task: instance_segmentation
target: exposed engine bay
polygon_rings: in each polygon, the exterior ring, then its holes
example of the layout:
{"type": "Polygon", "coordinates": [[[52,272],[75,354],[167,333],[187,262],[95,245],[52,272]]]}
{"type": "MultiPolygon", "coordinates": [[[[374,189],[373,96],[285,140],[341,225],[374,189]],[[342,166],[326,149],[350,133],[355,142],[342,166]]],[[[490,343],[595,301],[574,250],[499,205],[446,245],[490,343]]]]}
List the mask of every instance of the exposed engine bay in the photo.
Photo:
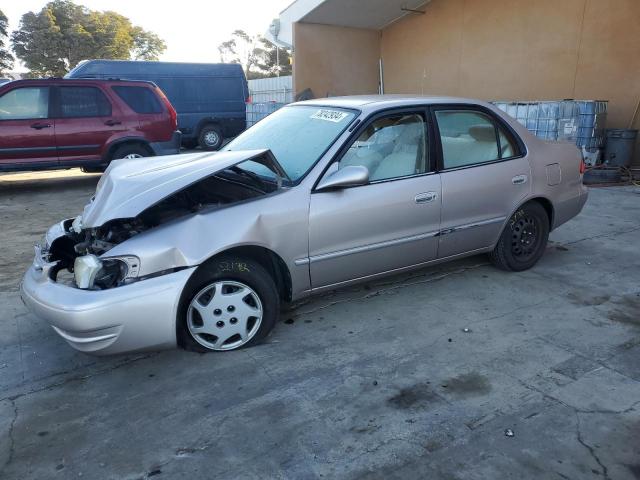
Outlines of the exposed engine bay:
{"type": "Polygon", "coordinates": [[[146,209],[134,218],[115,219],[95,228],[82,228],[81,218],[66,220],[63,225],[64,235],[53,241],[46,252],[49,261],[58,263],[51,273],[54,280],[66,270],[74,274],[76,287],[84,289],[100,290],[116,287],[136,280],[139,266],[139,259],[134,256],[106,258],[98,258],[119,244],[141,233],[177,219],[190,215],[207,212],[263,196],[274,192],[281,187],[281,180],[272,181],[235,166],[198,181],[172,194],[146,209]]]}

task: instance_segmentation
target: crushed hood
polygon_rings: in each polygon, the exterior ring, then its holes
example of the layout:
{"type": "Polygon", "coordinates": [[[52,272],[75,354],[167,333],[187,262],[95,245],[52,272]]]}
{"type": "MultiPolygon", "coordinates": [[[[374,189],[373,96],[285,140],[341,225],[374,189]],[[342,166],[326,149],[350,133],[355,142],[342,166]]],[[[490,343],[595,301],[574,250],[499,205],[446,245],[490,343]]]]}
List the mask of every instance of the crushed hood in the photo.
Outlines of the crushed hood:
{"type": "Polygon", "coordinates": [[[111,220],[136,217],[146,209],[174,193],[200,180],[245,161],[268,154],[273,165],[281,175],[282,170],[268,150],[253,150],[249,151],[234,151],[185,154],[157,157],[143,160],[137,159],[125,159],[112,161],[100,180],[94,196],[84,209],[82,217],[82,227],[87,228],[98,227],[111,220]]]}

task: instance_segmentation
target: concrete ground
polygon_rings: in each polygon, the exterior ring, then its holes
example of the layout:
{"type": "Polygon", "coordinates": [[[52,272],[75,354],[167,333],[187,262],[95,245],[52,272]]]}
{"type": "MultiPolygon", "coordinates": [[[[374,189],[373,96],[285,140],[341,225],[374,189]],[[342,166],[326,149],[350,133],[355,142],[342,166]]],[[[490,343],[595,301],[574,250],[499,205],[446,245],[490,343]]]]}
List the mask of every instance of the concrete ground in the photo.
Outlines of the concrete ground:
{"type": "Polygon", "coordinates": [[[284,478],[575,479],[639,479],[640,467],[640,189],[629,187],[594,189],[584,213],[552,234],[548,250],[538,266],[528,272],[508,274],[491,268],[481,256],[314,298],[285,314],[265,344],[244,351],[201,355],[177,350],[98,359],[75,352],[46,325],[24,310],[16,287],[32,256],[31,246],[52,222],[77,214],[93,190],[98,177],[60,171],[56,173],[7,175],[0,177],[0,331],[0,477],[4,479],[284,478]]]}

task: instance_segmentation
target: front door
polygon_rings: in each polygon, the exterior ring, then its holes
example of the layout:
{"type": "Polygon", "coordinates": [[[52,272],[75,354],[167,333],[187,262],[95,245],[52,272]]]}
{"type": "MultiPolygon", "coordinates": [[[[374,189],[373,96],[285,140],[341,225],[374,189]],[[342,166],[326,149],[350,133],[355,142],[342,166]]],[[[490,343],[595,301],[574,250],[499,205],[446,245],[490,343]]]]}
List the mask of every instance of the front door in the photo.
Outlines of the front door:
{"type": "Polygon", "coordinates": [[[54,132],[54,123],[49,114],[49,87],[43,86],[31,86],[12,89],[0,96],[0,168],[17,165],[32,165],[36,166],[45,164],[56,165],[58,160],[54,132]]]}
{"type": "Polygon", "coordinates": [[[362,165],[368,167],[370,183],[361,186],[311,194],[309,225],[309,257],[312,288],[326,287],[430,261],[437,257],[437,237],[440,221],[440,200],[441,188],[439,175],[432,172],[429,159],[429,146],[425,116],[421,111],[405,111],[376,118],[360,129],[360,134],[330,171],[350,165],[362,165]]]}
{"type": "Polygon", "coordinates": [[[66,164],[71,164],[76,161],[93,160],[97,162],[102,160],[102,148],[115,133],[126,129],[121,113],[98,87],[88,86],[61,86],[56,88],[57,92],[57,101],[56,138],[60,162],[66,164]]]}
{"type": "Polygon", "coordinates": [[[472,107],[448,107],[436,108],[433,113],[437,123],[441,148],[440,165],[442,184],[442,218],[439,248],[439,257],[443,258],[490,247],[497,241],[508,217],[529,193],[531,173],[529,164],[524,151],[508,128],[490,112],[472,107]]]}

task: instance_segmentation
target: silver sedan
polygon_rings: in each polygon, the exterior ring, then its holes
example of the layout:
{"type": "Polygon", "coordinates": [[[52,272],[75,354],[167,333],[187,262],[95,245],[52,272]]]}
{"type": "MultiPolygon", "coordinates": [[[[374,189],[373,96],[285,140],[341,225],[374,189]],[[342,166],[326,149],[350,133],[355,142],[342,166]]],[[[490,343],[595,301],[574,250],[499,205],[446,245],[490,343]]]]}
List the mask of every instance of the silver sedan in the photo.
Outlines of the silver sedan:
{"type": "Polygon", "coordinates": [[[543,142],[490,104],[468,99],[425,97],[368,96],[325,99],[296,103],[279,110],[240,135],[220,152],[113,161],[102,177],[93,196],[80,216],[55,224],[35,250],[35,260],[23,278],[22,297],[31,310],[48,322],[72,347],[88,353],[107,354],[177,346],[200,351],[223,351],[256,344],[270,332],[278,317],[281,302],[290,302],[308,295],[470,255],[487,254],[498,268],[517,272],[533,267],[544,253],[549,232],[581,212],[588,195],[582,183],[583,163],[576,145],[543,142]]]}

